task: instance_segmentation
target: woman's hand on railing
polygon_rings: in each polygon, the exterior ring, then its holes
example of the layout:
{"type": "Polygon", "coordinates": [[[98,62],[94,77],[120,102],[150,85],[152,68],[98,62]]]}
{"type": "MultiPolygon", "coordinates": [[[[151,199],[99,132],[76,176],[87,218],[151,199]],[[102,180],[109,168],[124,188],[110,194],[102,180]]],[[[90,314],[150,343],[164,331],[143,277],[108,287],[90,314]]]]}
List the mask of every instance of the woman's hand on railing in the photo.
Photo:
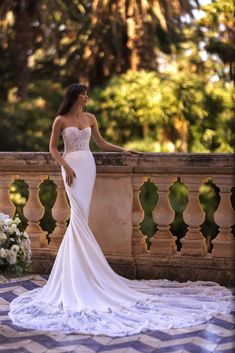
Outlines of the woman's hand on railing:
{"type": "Polygon", "coordinates": [[[124,149],[123,152],[124,154],[131,155],[137,155],[142,153],[132,149],[124,149]]]}

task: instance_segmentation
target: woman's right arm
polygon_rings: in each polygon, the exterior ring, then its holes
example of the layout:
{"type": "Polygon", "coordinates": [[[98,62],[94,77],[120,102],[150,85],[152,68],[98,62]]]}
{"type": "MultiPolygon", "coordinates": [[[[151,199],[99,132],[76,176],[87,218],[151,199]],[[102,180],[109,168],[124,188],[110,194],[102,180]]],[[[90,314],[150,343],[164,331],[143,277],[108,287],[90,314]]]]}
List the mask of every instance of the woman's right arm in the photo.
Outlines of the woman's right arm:
{"type": "Polygon", "coordinates": [[[66,173],[66,181],[69,186],[72,184],[73,177],[76,177],[74,170],[71,168],[61,156],[57,148],[58,143],[60,135],[62,129],[62,125],[63,125],[61,120],[60,117],[57,117],[54,122],[52,128],[52,130],[49,145],[49,151],[54,158],[64,169],[66,173]]]}

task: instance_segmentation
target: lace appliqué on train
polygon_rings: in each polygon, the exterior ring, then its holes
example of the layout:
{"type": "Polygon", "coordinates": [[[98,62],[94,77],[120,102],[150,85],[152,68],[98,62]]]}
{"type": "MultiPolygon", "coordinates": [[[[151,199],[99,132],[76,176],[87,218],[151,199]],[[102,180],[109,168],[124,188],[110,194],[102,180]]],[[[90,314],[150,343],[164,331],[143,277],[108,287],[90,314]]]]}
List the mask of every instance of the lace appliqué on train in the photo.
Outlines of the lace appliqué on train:
{"type": "Polygon", "coordinates": [[[186,327],[202,323],[210,319],[214,314],[221,313],[227,313],[232,310],[231,291],[212,282],[193,282],[181,283],[164,280],[151,280],[149,281],[133,281],[133,288],[136,282],[137,288],[142,282],[142,288],[148,289],[153,294],[144,300],[140,300],[128,307],[124,304],[120,303],[118,307],[110,307],[105,310],[85,309],[78,311],[67,310],[60,306],[54,306],[43,302],[43,288],[39,288],[26,293],[15,299],[11,306],[11,314],[14,324],[25,327],[44,330],[50,330],[62,332],[67,334],[71,333],[75,333],[99,335],[107,335],[113,337],[123,336],[137,334],[143,331],[186,327]]]}

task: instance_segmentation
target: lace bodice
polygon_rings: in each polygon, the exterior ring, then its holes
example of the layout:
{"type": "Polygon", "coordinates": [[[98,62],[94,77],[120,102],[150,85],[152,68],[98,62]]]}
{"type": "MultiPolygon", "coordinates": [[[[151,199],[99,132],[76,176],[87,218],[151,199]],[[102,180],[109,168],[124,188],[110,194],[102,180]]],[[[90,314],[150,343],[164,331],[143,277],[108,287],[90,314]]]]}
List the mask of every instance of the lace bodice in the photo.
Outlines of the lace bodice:
{"type": "Polygon", "coordinates": [[[75,127],[67,127],[63,129],[62,134],[63,139],[64,143],[64,155],[65,155],[71,152],[82,150],[88,150],[89,152],[89,144],[91,133],[91,127],[87,127],[83,129],[80,130],[79,128],[75,127]]]}

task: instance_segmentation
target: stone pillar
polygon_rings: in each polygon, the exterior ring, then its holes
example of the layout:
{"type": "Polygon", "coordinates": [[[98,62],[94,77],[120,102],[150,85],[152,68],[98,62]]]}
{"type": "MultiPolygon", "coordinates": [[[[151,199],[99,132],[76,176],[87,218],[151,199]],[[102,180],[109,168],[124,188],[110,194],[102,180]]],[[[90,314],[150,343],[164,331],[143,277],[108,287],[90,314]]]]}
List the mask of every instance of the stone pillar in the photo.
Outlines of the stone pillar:
{"type": "Polygon", "coordinates": [[[158,224],[158,230],[154,235],[152,241],[150,249],[150,253],[156,255],[173,255],[176,251],[176,247],[175,240],[176,242],[176,237],[172,235],[169,229],[169,225],[173,222],[175,213],[171,207],[168,197],[169,191],[169,187],[175,179],[174,177],[160,176],[155,176],[150,179],[158,186],[158,191],[159,197],[157,205],[152,213],[154,222],[158,224]]]}
{"type": "Polygon", "coordinates": [[[56,226],[52,234],[51,233],[51,238],[50,247],[57,251],[61,243],[67,227],[67,220],[69,219],[70,215],[70,208],[67,199],[63,181],[61,176],[59,175],[52,175],[54,176],[50,176],[50,180],[53,180],[57,187],[57,195],[55,203],[52,209],[52,215],[56,222],[56,226]]]}
{"type": "Polygon", "coordinates": [[[132,179],[133,191],[133,199],[132,220],[133,227],[132,240],[132,253],[135,254],[141,254],[146,252],[147,251],[146,240],[146,236],[144,236],[140,229],[140,223],[143,221],[144,217],[144,212],[139,199],[140,188],[144,181],[146,181],[146,178],[142,176],[137,175],[133,175],[132,179]]]}
{"type": "Polygon", "coordinates": [[[15,207],[10,198],[10,186],[13,182],[15,180],[15,176],[13,175],[0,175],[0,212],[1,212],[10,216],[13,216],[15,211],[15,207]]]}
{"type": "Polygon", "coordinates": [[[216,176],[212,179],[217,185],[220,189],[220,202],[218,207],[214,215],[215,222],[219,227],[219,233],[216,238],[212,242],[213,246],[212,255],[214,257],[233,258],[235,251],[235,240],[233,236],[231,231],[231,227],[234,223],[235,219],[235,213],[232,206],[231,201],[231,189],[233,185],[233,178],[230,174],[229,176],[216,176]]]}
{"type": "Polygon", "coordinates": [[[39,185],[48,177],[45,175],[37,175],[26,175],[22,177],[29,186],[29,196],[26,204],[23,210],[24,215],[28,221],[28,226],[26,229],[26,231],[29,235],[31,242],[32,252],[36,251],[41,247],[46,247],[47,245],[46,232],[42,231],[41,226],[40,228],[39,222],[42,217],[44,213],[44,208],[41,203],[39,197],[39,185]]]}
{"type": "Polygon", "coordinates": [[[187,206],[183,214],[183,218],[185,222],[188,226],[188,231],[183,239],[181,239],[182,246],[181,251],[181,255],[204,256],[207,254],[206,240],[202,234],[200,230],[200,226],[203,222],[205,218],[205,215],[199,201],[199,189],[202,183],[202,177],[195,175],[186,175],[182,176],[181,180],[185,183],[188,190],[188,195],[189,201],[187,206]]]}

